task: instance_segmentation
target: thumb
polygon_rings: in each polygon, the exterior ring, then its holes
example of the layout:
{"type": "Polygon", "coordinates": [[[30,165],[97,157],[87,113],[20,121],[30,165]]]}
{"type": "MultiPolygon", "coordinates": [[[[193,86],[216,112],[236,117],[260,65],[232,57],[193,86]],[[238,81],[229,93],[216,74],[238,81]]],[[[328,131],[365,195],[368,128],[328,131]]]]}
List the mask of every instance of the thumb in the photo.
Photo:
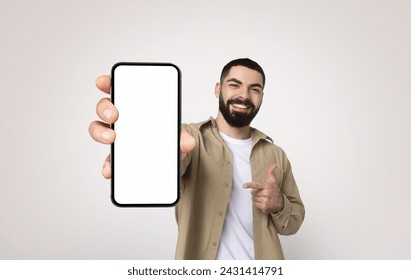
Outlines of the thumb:
{"type": "Polygon", "coordinates": [[[104,92],[108,94],[110,94],[110,84],[111,86],[110,76],[108,75],[104,75],[99,77],[96,79],[96,84],[97,88],[104,92]]]}
{"type": "Polygon", "coordinates": [[[274,171],[277,167],[277,165],[278,164],[274,163],[270,165],[267,170],[267,183],[275,183],[277,181],[275,176],[274,171]]]}
{"type": "Polygon", "coordinates": [[[182,158],[184,158],[186,154],[191,152],[194,148],[196,144],[194,137],[190,135],[187,131],[182,130],[180,136],[180,149],[182,154],[182,158]]]}

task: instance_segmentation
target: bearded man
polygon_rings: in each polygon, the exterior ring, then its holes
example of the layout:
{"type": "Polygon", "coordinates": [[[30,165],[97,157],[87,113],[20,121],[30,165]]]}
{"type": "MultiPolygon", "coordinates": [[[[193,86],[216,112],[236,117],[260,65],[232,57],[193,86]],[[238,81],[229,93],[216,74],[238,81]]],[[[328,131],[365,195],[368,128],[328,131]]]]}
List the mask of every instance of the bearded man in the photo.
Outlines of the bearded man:
{"type": "MultiPolygon", "coordinates": [[[[219,110],[216,117],[200,123],[182,125],[181,141],[181,191],[180,200],[176,208],[176,218],[178,225],[178,237],[175,259],[285,259],[278,235],[296,234],[304,219],[305,211],[292,171],[290,163],[284,151],[273,143],[272,139],[260,131],[249,125],[257,114],[263,101],[265,81],[265,74],[259,64],[247,58],[240,58],[230,62],[223,68],[219,82],[215,85],[215,95],[219,100],[219,110]]],[[[90,126],[90,134],[97,141],[110,144],[114,141],[115,133],[107,126],[100,122],[93,122],[90,126]]],[[[110,124],[117,120],[118,112],[111,102],[107,100],[98,104],[97,111],[102,119],[110,124]],[[107,109],[111,111],[108,119],[105,113],[107,109]]],[[[108,75],[97,79],[97,85],[102,91],[109,92],[110,82],[108,75]]],[[[107,178],[112,177],[108,157],[103,168],[103,176],[107,178]]]]}

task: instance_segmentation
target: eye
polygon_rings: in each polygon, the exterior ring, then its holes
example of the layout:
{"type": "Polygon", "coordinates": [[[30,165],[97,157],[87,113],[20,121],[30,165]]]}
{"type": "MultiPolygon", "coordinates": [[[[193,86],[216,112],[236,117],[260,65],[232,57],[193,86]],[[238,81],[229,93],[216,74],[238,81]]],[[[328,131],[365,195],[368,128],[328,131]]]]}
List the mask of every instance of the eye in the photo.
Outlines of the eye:
{"type": "Polygon", "coordinates": [[[259,88],[252,88],[251,90],[255,93],[261,94],[262,92],[263,91],[259,88]]]}
{"type": "Polygon", "coordinates": [[[236,84],[232,83],[234,84],[229,84],[229,87],[236,88],[240,87],[238,86],[240,85],[236,84]]]}

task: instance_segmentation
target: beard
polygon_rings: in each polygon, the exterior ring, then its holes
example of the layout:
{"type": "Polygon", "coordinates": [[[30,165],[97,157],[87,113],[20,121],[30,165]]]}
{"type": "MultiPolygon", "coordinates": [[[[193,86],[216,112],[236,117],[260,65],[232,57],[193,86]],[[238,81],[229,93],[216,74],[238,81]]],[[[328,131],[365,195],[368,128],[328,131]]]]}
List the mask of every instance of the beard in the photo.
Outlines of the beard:
{"type": "Polygon", "coordinates": [[[230,126],[238,128],[244,127],[250,125],[251,122],[257,114],[260,108],[260,107],[256,108],[255,106],[249,99],[245,100],[237,98],[235,99],[231,99],[227,100],[227,104],[224,104],[223,95],[221,91],[219,99],[219,110],[222,114],[224,118],[230,126]],[[240,104],[246,106],[252,110],[248,113],[234,111],[230,112],[230,107],[229,109],[230,104],[240,104]]]}

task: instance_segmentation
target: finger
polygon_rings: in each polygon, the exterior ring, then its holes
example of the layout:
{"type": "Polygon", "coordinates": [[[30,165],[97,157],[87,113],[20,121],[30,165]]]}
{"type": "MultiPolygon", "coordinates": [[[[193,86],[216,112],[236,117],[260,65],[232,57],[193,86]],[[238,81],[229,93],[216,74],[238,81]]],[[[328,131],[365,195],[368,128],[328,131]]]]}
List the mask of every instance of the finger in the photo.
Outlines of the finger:
{"type": "Polygon", "coordinates": [[[250,189],[263,190],[264,188],[265,187],[261,184],[254,182],[248,182],[243,184],[243,188],[247,189],[252,188],[250,189]]]}
{"type": "Polygon", "coordinates": [[[110,155],[108,155],[104,163],[102,171],[102,174],[104,178],[109,179],[111,178],[111,168],[110,155]]]}
{"type": "Polygon", "coordinates": [[[253,189],[251,192],[251,193],[253,196],[254,197],[268,198],[270,195],[270,191],[267,189],[253,189]]]}
{"type": "Polygon", "coordinates": [[[116,137],[115,131],[111,129],[108,124],[103,123],[99,121],[93,121],[89,126],[89,133],[92,138],[96,141],[105,144],[112,144],[114,141],[116,137]]]}
{"type": "Polygon", "coordinates": [[[263,201],[259,201],[257,202],[253,202],[253,205],[258,209],[265,213],[271,213],[273,209],[272,209],[268,206],[267,202],[263,201]]]}
{"type": "Polygon", "coordinates": [[[264,191],[258,190],[253,190],[251,193],[253,199],[264,199],[268,198],[268,195],[263,192],[264,191]]]}
{"type": "Polygon", "coordinates": [[[251,194],[254,198],[255,197],[259,195],[260,191],[261,190],[252,189],[251,194]]]}
{"type": "Polygon", "coordinates": [[[196,144],[194,137],[190,135],[187,131],[182,130],[180,136],[180,148],[182,153],[185,154],[190,153],[194,148],[196,144]]]}
{"type": "Polygon", "coordinates": [[[253,202],[253,205],[258,209],[264,212],[265,212],[266,208],[265,204],[262,202],[253,202]]]}
{"type": "Polygon", "coordinates": [[[98,77],[95,82],[98,89],[108,94],[110,94],[110,83],[111,85],[110,76],[108,75],[103,75],[99,77],[98,77]]]}
{"type": "Polygon", "coordinates": [[[110,100],[109,98],[102,98],[98,103],[96,109],[97,115],[103,120],[110,124],[114,123],[118,118],[119,114],[117,109],[110,100]]]}
{"type": "Polygon", "coordinates": [[[275,176],[274,171],[277,167],[277,165],[278,164],[274,163],[270,165],[267,170],[267,183],[276,183],[277,181],[275,176]]]}

